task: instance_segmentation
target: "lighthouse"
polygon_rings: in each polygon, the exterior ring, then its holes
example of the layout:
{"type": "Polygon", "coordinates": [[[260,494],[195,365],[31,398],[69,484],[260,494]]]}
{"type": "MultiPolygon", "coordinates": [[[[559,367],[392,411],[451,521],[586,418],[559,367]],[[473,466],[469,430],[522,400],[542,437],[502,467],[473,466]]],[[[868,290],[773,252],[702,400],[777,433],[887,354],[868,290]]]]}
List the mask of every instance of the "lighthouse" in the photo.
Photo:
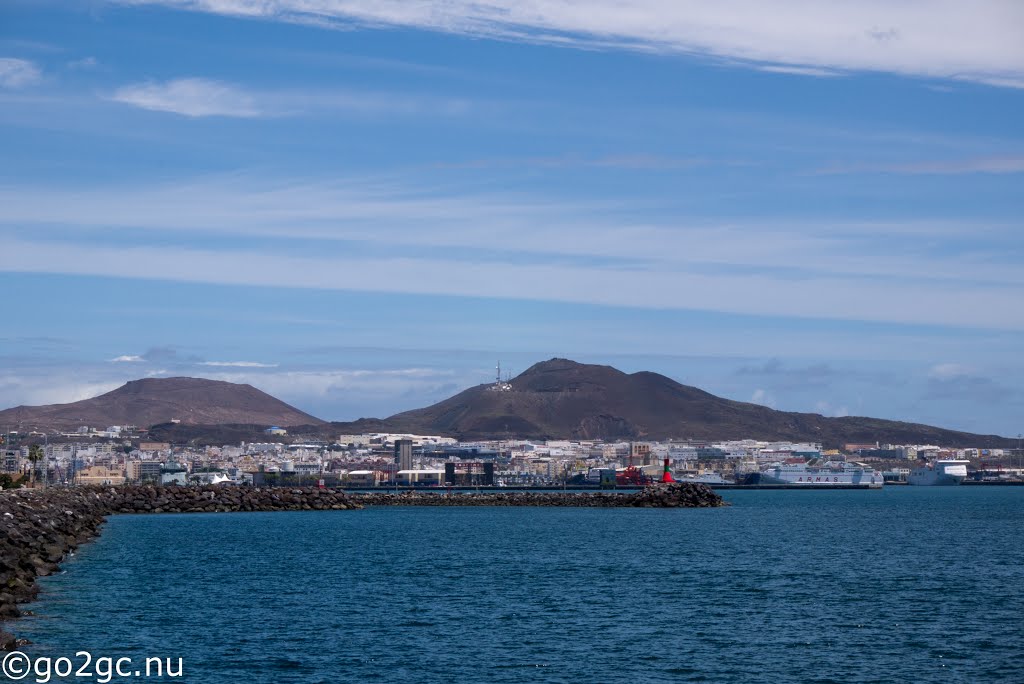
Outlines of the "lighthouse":
{"type": "Polygon", "coordinates": [[[671,472],[669,462],[669,458],[666,456],[664,459],[664,468],[661,483],[670,483],[675,482],[671,472]]]}

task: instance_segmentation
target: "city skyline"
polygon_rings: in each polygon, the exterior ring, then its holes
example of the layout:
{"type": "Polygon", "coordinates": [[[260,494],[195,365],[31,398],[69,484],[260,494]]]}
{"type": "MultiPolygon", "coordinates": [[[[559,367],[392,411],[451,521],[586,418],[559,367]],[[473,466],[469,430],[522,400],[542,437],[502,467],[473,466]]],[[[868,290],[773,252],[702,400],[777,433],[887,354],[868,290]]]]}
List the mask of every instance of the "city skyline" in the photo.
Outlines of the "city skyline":
{"type": "Polygon", "coordinates": [[[66,402],[94,396],[138,377],[182,375],[247,382],[321,418],[343,420],[415,409],[492,378],[496,361],[515,372],[553,356],[661,373],[721,396],[786,410],[907,420],[982,433],[1019,434],[1024,403],[1024,279],[1021,275],[1024,143],[1019,114],[1024,100],[1024,10],[1010,2],[974,3],[968,8],[840,2],[812,10],[814,22],[794,21],[796,4],[725,3],[719,11],[688,3],[637,2],[628,14],[611,3],[597,3],[583,16],[563,2],[497,3],[288,2],[97,1],[88,3],[13,2],[0,9],[0,256],[5,305],[0,392],[7,406],[66,402]]]}

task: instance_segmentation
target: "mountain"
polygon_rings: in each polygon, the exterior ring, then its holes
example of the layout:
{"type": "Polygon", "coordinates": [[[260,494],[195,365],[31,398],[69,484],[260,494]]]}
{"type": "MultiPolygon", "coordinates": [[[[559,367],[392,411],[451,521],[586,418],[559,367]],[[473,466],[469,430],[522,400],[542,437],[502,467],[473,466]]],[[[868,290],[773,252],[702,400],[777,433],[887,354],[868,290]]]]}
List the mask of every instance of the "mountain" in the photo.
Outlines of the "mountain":
{"type": "MultiPolygon", "coordinates": [[[[464,439],[504,438],[649,439],[744,439],[811,441],[836,446],[848,443],[930,443],[951,446],[1012,446],[1012,441],[996,436],[983,436],[923,425],[859,417],[829,418],[820,415],[778,411],[763,406],[725,399],[652,372],[625,373],[609,366],[580,364],[566,359],[553,359],[534,365],[502,387],[491,384],[476,386],[426,408],[400,413],[382,421],[381,430],[455,436],[464,439]]],[[[344,431],[346,424],[332,424],[344,431]]]]}
{"type": "Polygon", "coordinates": [[[68,404],[0,410],[0,427],[22,430],[117,425],[154,426],[152,438],[178,443],[223,444],[259,438],[265,425],[295,428],[291,432],[324,437],[371,432],[439,434],[467,440],[493,438],[641,440],[684,439],[709,440],[752,439],[820,442],[831,447],[852,443],[937,444],[947,446],[1013,447],[1016,441],[992,435],[978,435],[924,425],[861,417],[828,418],[821,415],[778,411],[763,406],[725,399],[652,372],[625,373],[609,366],[580,364],[566,359],[552,359],[533,366],[507,383],[478,385],[431,406],[379,419],[368,418],[349,423],[326,423],[248,385],[185,377],[136,380],[99,397],[68,404]],[[176,418],[181,424],[167,424],[176,418]]]}
{"type": "Polygon", "coordinates": [[[144,427],[176,420],[193,425],[251,424],[266,426],[318,425],[324,422],[249,385],[186,377],[143,379],[129,382],[117,389],[97,397],[72,403],[32,407],[22,406],[0,411],[0,426],[9,426],[23,430],[35,428],[58,428],[71,429],[84,425],[99,427],[114,425],[133,425],[144,427]]]}

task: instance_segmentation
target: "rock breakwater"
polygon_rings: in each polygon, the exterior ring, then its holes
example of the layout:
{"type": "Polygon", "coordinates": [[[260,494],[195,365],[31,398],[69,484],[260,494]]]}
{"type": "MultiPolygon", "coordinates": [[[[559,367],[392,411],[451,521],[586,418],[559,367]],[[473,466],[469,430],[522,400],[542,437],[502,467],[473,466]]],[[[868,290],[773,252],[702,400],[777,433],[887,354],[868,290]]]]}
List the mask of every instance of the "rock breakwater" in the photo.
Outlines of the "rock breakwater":
{"type": "MultiPolygon", "coordinates": [[[[77,547],[96,536],[106,516],[112,514],[258,511],[330,510],[359,509],[361,505],[342,492],[312,488],[257,489],[219,486],[194,487],[122,486],[103,488],[56,488],[41,490],[11,490],[0,493],[0,622],[21,616],[19,605],[32,600],[37,594],[36,578],[52,574],[58,570],[58,564],[77,547]]],[[[14,637],[0,629],[0,650],[9,650],[18,644],[14,637]]]]}
{"type": "MultiPolygon", "coordinates": [[[[336,510],[358,509],[366,506],[516,506],[685,508],[726,506],[720,496],[702,484],[678,483],[654,486],[631,493],[583,492],[505,492],[493,489],[482,493],[449,494],[443,491],[391,493],[378,492],[357,494],[318,488],[250,488],[227,486],[187,487],[140,486],[59,488],[40,490],[19,489],[0,492],[0,623],[21,616],[20,605],[32,600],[38,592],[35,578],[55,573],[68,554],[97,535],[107,515],[120,514],[259,511],[336,510]]],[[[0,628],[0,650],[12,650],[20,642],[0,628]]]]}
{"type": "Polygon", "coordinates": [[[619,507],[674,508],[699,507],[716,507],[726,505],[722,498],[706,485],[687,483],[674,483],[667,485],[656,485],[633,492],[620,493],[610,492],[536,492],[489,490],[478,492],[447,493],[443,490],[392,492],[374,492],[352,493],[352,498],[364,505],[373,506],[513,506],[598,507],[608,508],[619,507]]]}

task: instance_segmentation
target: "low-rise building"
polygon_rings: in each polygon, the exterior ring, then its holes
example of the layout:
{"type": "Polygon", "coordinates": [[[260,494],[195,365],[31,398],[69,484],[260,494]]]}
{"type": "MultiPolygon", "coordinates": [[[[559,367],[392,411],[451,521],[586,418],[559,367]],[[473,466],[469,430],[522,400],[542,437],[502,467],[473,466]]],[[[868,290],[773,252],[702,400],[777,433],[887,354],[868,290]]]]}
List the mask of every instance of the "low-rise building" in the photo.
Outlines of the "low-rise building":
{"type": "Polygon", "coordinates": [[[125,473],[127,481],[138,482],[149,480],[156,481],[160,480],[162,465],[159,461],[147,460],[131,460],[126,463],[126,469],[125,473]]]}
{"type": "Polygon", "coordinates": [[[120,485],[125,483],[125,475],[124,471],[111,469],[103,466],[91,466],[78,471],[75,476],[76,482],[81,485],[120,485]]]}
{"type": "Polygon", "coordinates": [[[385,472],[374,470],[353,470],[348,473],[346,480],[350,486],[377,486],[385,480],[385,472]]]}
{"type": "Polygon", "coordinates": [[[445,470],[421,470],[410,469],[406,470],[399,470],[396,475],[397,484],[401,486],[436,486],[444,484],[445,474],[445,470]]]}

